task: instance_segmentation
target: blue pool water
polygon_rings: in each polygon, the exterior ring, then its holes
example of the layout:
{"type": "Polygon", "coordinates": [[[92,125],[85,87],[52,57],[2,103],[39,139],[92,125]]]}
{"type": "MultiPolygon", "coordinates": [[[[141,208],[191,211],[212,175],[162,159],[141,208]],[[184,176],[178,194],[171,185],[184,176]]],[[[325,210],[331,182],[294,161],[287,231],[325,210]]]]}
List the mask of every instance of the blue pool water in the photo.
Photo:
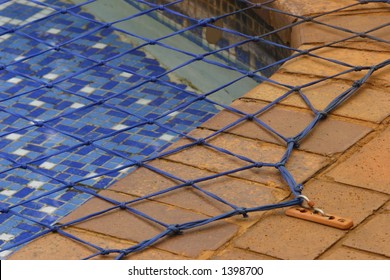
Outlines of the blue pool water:
{"type": "Polygon", "coordinates": [[[66,7],[70,5],[57,1],[0,1],[0,187],[0,240],[1,258],[5,258],[15,250],[8,247],[28,239],[43,230],[45,224],[51,225],[86,201],[91,196],[66,187],[75,184],[94,190],[104,189],[132,170],[135,162],[156,154],[178,138],[215,114],[219,109],[205,98],[188,105],[198,97],[191,87],[174,81],[168,75],[162,76],[157,83],[155,78],[167,71],[159,62],[141,49],[127,52],[133,48],[128,42],[123,42],[113,29],[102,27],[100,23],[91,21],[92,16],[77,8],[69,12],[57,12],[58,7],[66,7]]]}

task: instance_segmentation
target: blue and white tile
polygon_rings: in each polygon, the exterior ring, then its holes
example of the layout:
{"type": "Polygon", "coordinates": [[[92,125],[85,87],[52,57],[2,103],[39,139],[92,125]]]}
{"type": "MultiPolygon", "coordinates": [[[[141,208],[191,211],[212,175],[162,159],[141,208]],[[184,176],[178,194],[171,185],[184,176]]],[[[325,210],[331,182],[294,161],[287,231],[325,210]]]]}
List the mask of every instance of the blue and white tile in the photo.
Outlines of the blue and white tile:
{"type": "MultiPolygon", "coordinates": [[[[0,209],[16,206],[12,210],[28,218],[51,225],[85,202],[91,195],[71,189],[62,189],[68,182],[77,182],[94,190],[106,188],[132,170],[131,164],[157,153],[176,140],[180,134],[189,131],[217,112],[215,106],[205,101],[198,101],[184,108],[179,107],[194,99],[193,90],[173,81],[166,75],[160,79],[167,83],[153,82],[149,78],[165,74],[166,69],[145,52],[139,50],[120,56],[131,48],[128,42],[123,42],[111,28],[103,29],[84,37],[79,36],[103,25],[66,13],[55,13],[58,7],[67,7],[69,3],[47,0],[45,4],[56,4],[56,9],[28,1],[5,1],[0,7],[0,64],[0,209]],[[167,112],[171,112],[154,124],[144,122],[167,112]],[[22,26],[17,32],[8,32],[12,27],[22,26]],[[79,145],[88,140],[93,141],[92,145],[79,145]],[[33,22],[38,19],[43,19],[38,23],[33,22]],[[62,43],[60,48],[52,49],[62,43]]],[[[5,258],[15,249],[6,249],[11,245],[35,235],[44,228],[35,223],[4,211],[0,216],[0,258],[5,258]]],[[[77,13],[81,9],[73,9],[77,13]]]]}

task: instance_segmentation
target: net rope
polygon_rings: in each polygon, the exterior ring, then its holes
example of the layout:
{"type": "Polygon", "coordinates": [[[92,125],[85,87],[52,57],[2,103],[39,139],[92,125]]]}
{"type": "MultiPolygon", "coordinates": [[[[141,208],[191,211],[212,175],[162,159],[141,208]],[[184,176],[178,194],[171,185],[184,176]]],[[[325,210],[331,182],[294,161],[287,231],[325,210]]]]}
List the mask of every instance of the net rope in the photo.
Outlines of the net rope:
{"type": "MultiPolygon", "coordinates": [[[[63,145],[53,142],[54,147],[32,158],[17,157],[5,151],[0,151],[1,159],[0,179],[5,180],[15,173],[26,173],[26,183],[37,178],[52,188],[36,192],[14,203],[1,201],[0,208],[2,221],[9,219],[21,220],[41,229],[32,234],[1,244],[0,252],[13,251],[28,243],[53,232],[94,249],[95,253],[84,257],[90,259],[100,255],[114,255],[118,259],[152,246],[166,237],[181,234],[191,229],[200,227],[235,216],[247,216],[252,212],[263,211],[302,204],[303,184],[297,181],[286,166],[301,142],[333,111],[355,94],[376,72],[390,65],[390,58],[373,65],[355,65],[321,55],[318,51],[360,38],[384,44],[388,47],[389,41],[372,34],[390,26],[390,21],[363,32],[359,32],[321,21],[323,17],[357,8],[367,3],[380,2],[388,5],[390,1],[361,1],[321,14],[306,17],[279,10],[272,6],[273,0],[265,1],[261,4],[245,0],[239,1],[239,7],[234,11],[206,18],[195,18],[180,11],[176,6],[186,0],[165,2],[153,1],[128,1],[142,8],[140,12],[111,22],[102,22],[85,12],[85,8],[97,1],[90,0],[76,5],[57,1],[27,1],[51,12],[44,16],[16,26],[0,25],[0,38],[6,36],[30,41],[36,46],[17,61],[1,56],[0,69],[3,80],[18,78],[26,83],[25,89],[11,94],[0,93],[0,112],[3,118],[11,118],[19,121],[18,125],[10,125],[1,129],[0,138],[5,139],[28,132],[50,132],[72,141],[73,145],[63,145]],[[220,178],[227,178],[244,171],[253,169],[276,169],[292,194],[292,198],[275,203],[245,207],[238,205],[200,186],[205,182],[220,178]],[[120,209],[161,229],[159,233],[127,248],[107,249],[69,233],[66,229],[93,218],[120,209]],[[170,192],[184,188],[191,188],[212,200],[227,206],[230,210],[205,218],[182,223],[167,223],[136,207],[139,202],[153,200],[170,192]],[[260,161],[232,151],[213,143],[214,138],[249,120],[284,143],[284,154],[276,162],[260,161]],[[152,164],[156,160],[166,158],[197,146],[204,147],[225,156],[237,159],[242,163],[240,167],[189,180],[152,164]],[[54,196],[81,194],[107,202],[112,206],[65,223],[59,223],[60,217],[43,220],[23,214],[21,207],[54,196]],[[219,103],[212,98],[215,93],[247,78],[260,82],[265,82],[285,88],[285,93],[250,114],[232,106],[219,103]],[[121,173],[142,168],[177,182],[166,188],[123,202],[101,194],[101,189],[109,187],[121,173]],[[173,126],[167,119],[176,112],[191,112],[192,105],[201,103],[213,108],[217,106],[239,118],[202,138],[192,136],[190,126],[183,130],[173,126]],[[298,96],[312,112],[312,119],[304,129],[292,137],[284,135],[261,119],[262,114],[292,95],[298,96]],[[345,69],[331,76],[321,77],[299,86],[288,84],[276,80],[263,74],[289,61],[304,57],[314,58],[345,69]],[[147,126],[153,126],[182,140],[171,146],[165,144],[149,155],[135,156],[107,146],[107,142],[128,132],[136,131],[147,126]],[[237,73],[238,77],[207,92],[200,93],[171,80],[170,76],[191,65],[200,62],[237,73]],[[62,176],[61,170],[42,169],[42,164],[70,154],[77,154],[83,151],[92,151],[118,159],[119,165],[113,168],[97,169],[90,173],[69,178],[62,176]],[[140,114],[116,103],[116,99],[148,87],[166,87],[183,96],[182,102],[154,113],[140,114]],[[59,114],[42,119],[37,119],[19,111],[15,105],[20,98],[43,95],[48,91],[65,92],[69,98],[85,101],[83,106],[68,108],[59,114]],[[329,43],[317,44],[303,50],[269,39],[274,36],[308,22],[347,34],[343,38],[329,43]],[[262,10],[277,16],[286,16],[294,19],[291,23],[262,34],[249,35],[225,26],[221,27],[217,23],[234,15],[262,10]],[[213,55],[219,55],[249,43],[265,45],[291,54],[256,69],[248,69],[227,61],[214,59],[213,55]],[[103,108],[129,120],[126,126],[96,134],[80,135],[57,125],[61,120],[82,118],[98,108],[103,108]],[[145,47],[156,46],[188,57],[185,62],[172,68],[145,74],[128,64],[119,63],[129,55],[137,56],[145,47]],[[169,45],[167,39],[184,35],[191,31],[201,30],[206,27],[223,32],[237,38],[235,42],[222,47],[206,50],[202,53],[195,53],[169,45]],[[90,94],[65,86],[67,82],[90,75],[91,71],[102,72],[127,73],[134,81],[131,85],[108,94],[90,94]],[[148,38],[121,28],[120,24],[142,17],[159,14],[187,20],[188,26],[157,38],[148,38]],[[88,52],[77,49],[77,42],[90,39],[99,32],[135,38],[141,42],[137,45],[126,44],[127,48],[104,56],[88,55],[88,52]],[[349,73],[356,73],[360,76],[353,81],[321,110],[317,109],[310,98],[303,93],[305,89],[328,80],[342,78],[349,73]],[[33,30],[53,19],[64,17],[77,18],[85,23],[86,28],[70,39],[54,41],[33,30]],[[79,62],[84,67],[72,69],[53,80],[43,79],[31,65],[34,60],[41,57],[79,62]],[[108,177],[103,186],[94,184],[94,179],[108,177]]],[[[203,121],[216,113],[212,111],[203,121]]],[[[13,1],[1,1],[2,4],[13,1]]],[[[59,70],[63,64],[58,63],[59,70]]]]}

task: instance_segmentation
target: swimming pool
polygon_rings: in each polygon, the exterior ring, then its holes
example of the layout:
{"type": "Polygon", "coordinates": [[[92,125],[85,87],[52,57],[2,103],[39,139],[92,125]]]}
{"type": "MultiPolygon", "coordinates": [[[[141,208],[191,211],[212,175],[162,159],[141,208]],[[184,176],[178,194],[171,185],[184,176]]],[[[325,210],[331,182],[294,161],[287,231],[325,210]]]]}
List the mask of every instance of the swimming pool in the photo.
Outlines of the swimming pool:
{"type": "Polygon", "coordinates": [[[2,26],[0,28],[0,77],[1,81],[0,106],[1,121],[0,126],[0,206],[2,210],[0,217],[0,257],[5,258],[21,245],[40,234],[47,226],[51,226],[89,199],[92,193],[106,188],[132,170],[139,162],[152,157],[216,113],[227,104],[258,83],[255,78],[245,75],[248,71],[218,55],[207,58],[213,63],[205,63],[201,54],[210,51],[209,46],[204,48],[179,33],[164,40],[164,46],[148,43],[143,47],[141,36],[152,40],[173,32],[168,26],[149,16],[143,16],[140,6],[128,5],[132,1],[93,2],[73,8],[69,2],[55,1],[19,1],[2,1],[0,8],[2,26]],[[129,18],[107,26],[99,21],[112,22],[125,17],[129,18]],[[199,58],[193,63],[180,67],[184,63],[190,61],[199,58]],[[111,4],[115,9],[108,9],[111,4]]]}

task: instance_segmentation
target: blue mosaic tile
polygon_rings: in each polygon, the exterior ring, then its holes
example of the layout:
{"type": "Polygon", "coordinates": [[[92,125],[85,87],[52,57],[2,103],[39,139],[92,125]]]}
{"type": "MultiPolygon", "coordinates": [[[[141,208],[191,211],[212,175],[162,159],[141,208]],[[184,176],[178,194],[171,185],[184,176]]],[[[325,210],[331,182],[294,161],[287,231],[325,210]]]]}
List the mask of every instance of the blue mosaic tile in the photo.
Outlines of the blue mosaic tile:
{"type": "MultiPolygon", "coordinates": [[[[77,182],[76,186],[81,186],[94,190],[104,189],[127,173],[114,170],[156,154],[178,138],[180,133],[186,133],[217,112],[216,108],[205,100],[199,101],[187,107],[180,106],[194,99],[194,94],[183,91],[187,86],[174,83],[165,75],[160,80],[166,83],[150,81],[150,77],[161,75],[167,71],[158,61],[150,58],[141,50],[131,50],[131,44],[122,41],[114,30],[69,13],[56,13],[57,7],[69,7],[68,3],[52,0],[46,0],[45,4],[54,4],[55,8],[46,7],[37,4],[14,1],[2,10],[0,1],[0,15],[21,20],[20,25],[27,23],[33,14],[42,19],[38,24],[30,23],[16,32],[6,32],[13,24],[5,24],[0,31],[0,56],[0,208],[17,205],[12,211],[51,226],[92,196],[72,189],[60,189],[70,182],[77,182]],[[165,116],[153,124],[145,122],[180,107],[181,112],[173,117],[165,116]]],[[[44,228],[28,220],[8,213],[0,213],[0,231],[14,235],[12,240],[0,243],[1,249],[33,236],[44,228]]],[[[90,18],[93,17],[77,8],[71,11],[90,18]]],[[[134,168],[128,168],[129,173],[134,168]]]]}
{"type": "Polygon", "coordinates": [[[28,232],[29,233],[35,233],[39,232],[42,228],[41,227],[25,224],[18,224],[17,227],[18,228],[22,230],[24,230],[28,232]]]}

